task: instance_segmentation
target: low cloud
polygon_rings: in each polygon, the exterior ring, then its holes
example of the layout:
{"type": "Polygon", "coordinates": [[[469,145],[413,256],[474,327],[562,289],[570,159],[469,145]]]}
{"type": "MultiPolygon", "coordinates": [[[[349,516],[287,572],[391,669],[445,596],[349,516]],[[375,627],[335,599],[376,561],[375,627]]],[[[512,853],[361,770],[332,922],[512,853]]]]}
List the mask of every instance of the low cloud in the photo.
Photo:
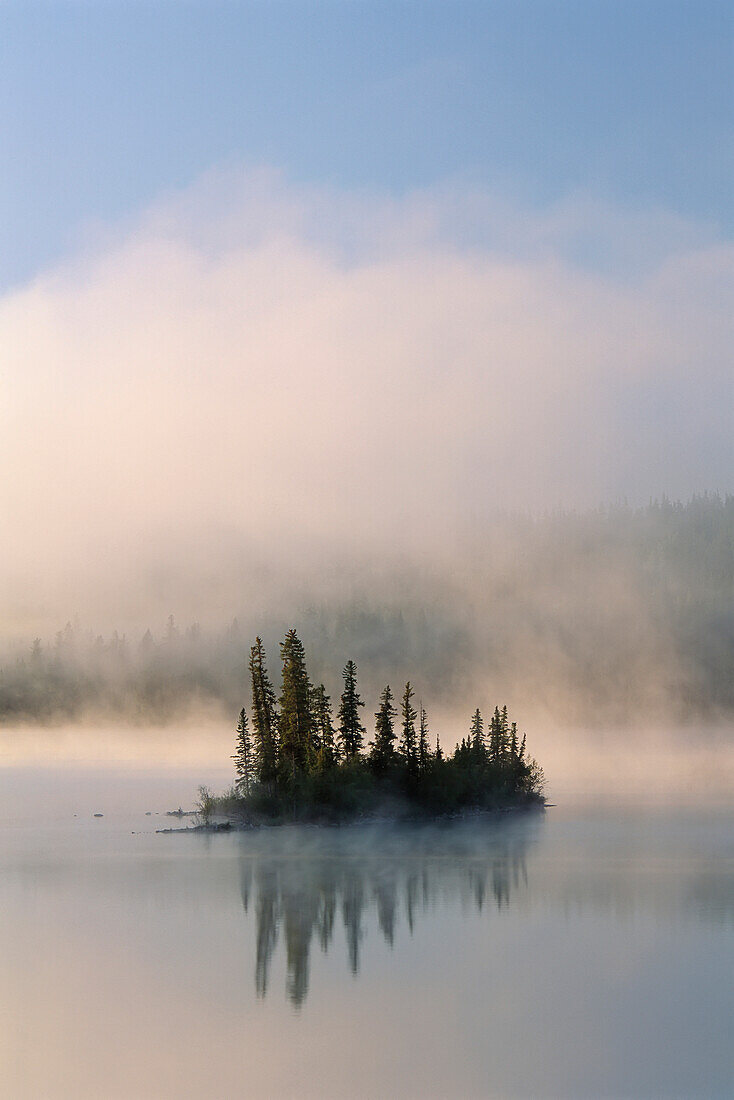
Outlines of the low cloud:
{"type": "Polygon", "coordinates": [[[273,171],[215,173],[143,213],[135,224],[98,234],[79,257],[0,301],[3,415],[4,613],[7,633],[56,625],[76,611],[105,625],[144,620],[152,597],[204,620],[214,591],[217,614],[227,601],[216,579],[222,572],[250,579],[251,593],[232,592],[231,603],[264,597],[265,587],[326,588],[331,561],[403,559],[445,563],[468,538],[481,538],[497,511],[584,506],[605,500],[732,489],[731,299],[734,250],[711,226],[693,225],[666,211],[624,212],[577,196],[544,211],[521,209],[458,182],[398,199],[331,192],[289,184],[273,171]]]}

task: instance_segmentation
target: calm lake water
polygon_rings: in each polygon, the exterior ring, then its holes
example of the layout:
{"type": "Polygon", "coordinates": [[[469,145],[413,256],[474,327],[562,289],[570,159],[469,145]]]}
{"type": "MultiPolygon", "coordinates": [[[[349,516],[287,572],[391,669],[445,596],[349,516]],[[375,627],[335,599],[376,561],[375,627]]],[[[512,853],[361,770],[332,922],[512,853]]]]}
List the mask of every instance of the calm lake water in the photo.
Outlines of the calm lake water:
{"type": "Polygon", "coordinates": [[[731,811],[574,809],[562,804],[541,815],[422,828],[276,829],[241,835],[158,835],[154,830],[171,823],[159,812],[193,798],[193,776],[9,767],[0,772],[0,1093],[12,1098],[104,1098],[367,1097],[731,1097],[734,1093],[734,815],[731,811]]]}

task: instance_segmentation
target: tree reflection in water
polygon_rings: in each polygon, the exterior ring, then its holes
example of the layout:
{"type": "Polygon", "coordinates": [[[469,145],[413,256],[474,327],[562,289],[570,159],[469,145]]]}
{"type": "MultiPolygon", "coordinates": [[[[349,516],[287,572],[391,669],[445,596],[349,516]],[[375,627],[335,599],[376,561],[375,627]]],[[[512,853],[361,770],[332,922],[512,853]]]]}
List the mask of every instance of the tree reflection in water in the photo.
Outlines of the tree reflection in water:
{"type": "Polygon", "coordinates": [[[244,910],[256,920],[255,983],[259,998],[267,994],[270,964],[278,941],[284,946],[287,970],[287,996],[296,1008],[303,1004],[308,993],[310,948],[314,938],[325,953],[331,947],[339,916],[343,924],[350,970],[357,975],[368,912],[373,911],[384,941],[392,948],[398,926],[403,922],[411,935],[419,918],[441,902],[460,903],[463,909],[481,911],[489,899],[498,910],[509,905],[512,892],[526,881],[526,856],[541,827],[542,815],[535,813],[507,820],[481,819],[433,825],[391,826],[364,825],[339,829],[286,827],[254,831],[243,836],[240,863],[240,884],[244,910]]]}

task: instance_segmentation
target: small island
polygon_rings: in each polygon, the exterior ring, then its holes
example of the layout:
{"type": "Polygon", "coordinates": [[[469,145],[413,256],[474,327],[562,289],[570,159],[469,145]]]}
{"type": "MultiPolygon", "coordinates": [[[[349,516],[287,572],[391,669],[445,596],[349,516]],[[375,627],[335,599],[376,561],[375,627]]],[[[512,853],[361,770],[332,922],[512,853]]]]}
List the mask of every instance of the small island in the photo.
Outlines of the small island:
{"type": "Polygon", "coordinates": [[[436,817],[475,811],[544,807],[543,771],[526,750],[526,738],[509,718],[506,707],[495,707],[487,726],[478,707],[473,713],[468,733],[449,756],[429,734],[428,715],[421,701],[416,705],[412,683],[406,683],[398,706],[389,684],[380,693],[372,740],[365,746],[366,730],[361,718],[365,704],[358,691],[356,663],[348,659],[343,670],[344,685],[334,722],[331,702],[324,685],[313,686],[308,676],[304,647],[295,629],[290,629],[281,643],[282,687],[278,698],[267,669],[261,637],[252,646],[248,665],[252,690],[251,722],[244,707],[240,711],[233,758],[236,780],[230,791],[220,797],[201,787],[199,808],[206,824],[219,814],[239,826],[292,822],[335,823],[377,818],[436,817]]]}

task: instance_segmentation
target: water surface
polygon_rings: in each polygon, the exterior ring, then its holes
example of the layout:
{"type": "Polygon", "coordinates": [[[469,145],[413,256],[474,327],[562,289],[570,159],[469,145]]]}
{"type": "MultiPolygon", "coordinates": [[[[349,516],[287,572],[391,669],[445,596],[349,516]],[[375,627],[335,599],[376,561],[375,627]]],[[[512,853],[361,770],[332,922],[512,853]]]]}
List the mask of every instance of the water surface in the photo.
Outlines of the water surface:
{"type": "Polygon", "coordinates": [[[541,814],[419,828],[274,829],[242,835],[159,835],[154,830],[170,823],[159,811],[191,799],[194,776],[6,767],[0,777],[4,809],[0,854],[0,1052],[3,1094],[20,1098],[163,1098],[263,1096],[354,1097],[730,1097],[734,1089],[734,818],[730,812],[577,810],[559,806],[541,814]]]}

